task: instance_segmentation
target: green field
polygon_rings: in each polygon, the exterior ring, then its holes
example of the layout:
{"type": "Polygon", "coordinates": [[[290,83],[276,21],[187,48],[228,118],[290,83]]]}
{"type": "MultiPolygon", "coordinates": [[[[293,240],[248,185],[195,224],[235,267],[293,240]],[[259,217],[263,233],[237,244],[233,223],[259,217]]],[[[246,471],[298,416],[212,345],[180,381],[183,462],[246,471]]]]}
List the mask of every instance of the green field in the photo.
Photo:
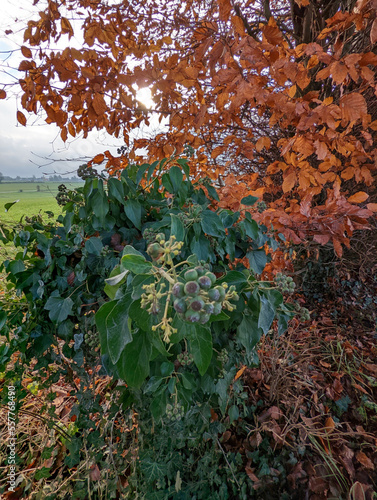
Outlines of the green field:
{"type": "MultiPolygon", "coordinates": [[[[57,203],[55,198],[58,191],[58,187],[62,182],[45,182],[41,183],[21,182],[11,182],[7,183],[0,183],[0,221],[5,222],[19,222],[24,215],[30,216],[47,211],[52,211],[56,216],[62,212],[61,208],[57,203]],[[15,201],[20,200],[6,212],[4,205],[15,201]],[[37,187],[39,185],[39,192],[37,187]]],[[[64,183],[68,189],[75,189],[82,184],[76,183],[68,183],[64,183]]]]}

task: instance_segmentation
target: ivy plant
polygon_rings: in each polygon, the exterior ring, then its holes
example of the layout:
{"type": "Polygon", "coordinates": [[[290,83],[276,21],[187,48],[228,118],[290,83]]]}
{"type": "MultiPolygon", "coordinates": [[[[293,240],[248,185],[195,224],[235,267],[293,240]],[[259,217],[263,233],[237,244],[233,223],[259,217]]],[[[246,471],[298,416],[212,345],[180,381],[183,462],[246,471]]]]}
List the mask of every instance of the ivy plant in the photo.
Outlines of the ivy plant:
{"type": "MultiPolygon", "coordinates": [[[[63,215],[45,222],[39,217],[28,218],[15,230],[1,226],[0,238],[3,243],[11,242],[18,248],[15,258],[4,262],[1,269],[7,273],[8,285],[21,299],[17,306],[3,302],[0,311],[0,333],[6,340],[0,347],[0,371],[13,380],[21,377],[23,368],[30,365],[48,387],[62,376],[74,385],[79,403],[73,408],[77,429],[91,433],[95,426],[87,416],[102,410],[98,398],[90,399],[85,389],[88,373],[94,362],[102,366],[100,373],[125,382],[119,389],[120,397],[114,408],[114,415],[122,408],[135,408],[139,414],[140,428],[152,417],[155,427],[198,417],[205,432],[210,432],[209,421],[214,414],[220,419],[211,436],[222,431],[225,418],[230,424],[240,417],[239,406],[230,395],[238,369],[243,365],[257,363],[255,348],[262,335],[267,334],[275,323],[280,333],[284,332],[290,319],[300,308],[284,300],[282,291],[293,291],[293,285],[282,275],[273,283],[258,279],[269,259],[267,248],[276,248],[278,244],[267,228],[253,220],[249,207],[258,201],[250,195],[241,200],[243,210],[238,212],[217,208],[217,191],[209,181],[192,182],[187,161],[183,159],[166,159],[152,164],[131,165],[118,176],[103,177],[84,167],[85,185],[72,192],[60,185],[58,200],[63,205],[63,215]],[[10,364],[12,356],[17,352],[17,362],[10,364]]],[[[73,450],[66,459],[71,468],[80,461],[80,445],[73,450]]],[[[150,491],[156,489],[156,483],[152,481],[150,491]]]]}

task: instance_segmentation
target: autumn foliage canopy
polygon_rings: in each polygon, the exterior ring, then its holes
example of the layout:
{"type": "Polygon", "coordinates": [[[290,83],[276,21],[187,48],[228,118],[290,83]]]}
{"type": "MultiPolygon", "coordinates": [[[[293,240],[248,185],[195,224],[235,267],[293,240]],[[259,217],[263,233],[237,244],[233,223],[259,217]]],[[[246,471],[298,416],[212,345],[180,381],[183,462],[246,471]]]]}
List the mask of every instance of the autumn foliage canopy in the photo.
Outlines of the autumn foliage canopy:
{"type": "MultiPolygon", "coordinates": [[[[22,107],[29,113],[46,112],[46,121],[60,126],[63,142],[82,133],[85,138],[92,129],[104,129],[114,137],[123,137],[128,149],[127,156],[114,157],[108,151],[95,157],[93,163],[107,162],[106,167],[112,172],[125,168],[129,161],[139,160],[138,151],[144,147],[152,159],[183,153],[189,145],[196,151],[191,160],[195,174],[209,177],[222,185],[221,206],[238,209],[243,196],[250,194],[264,200],[268,208],[258,216],[296,242],[311,239],[323,244],[332,241],[339,256],[355,229],[364,227],[377,208],[372,196],[377,157],[374,146],[377,126],[376,84],[377,44],[377,0],[191,0],[141,1],[68,0],[57,2],[49,0],[47,8],[29,22],[24,34],[23,59],[19,69],[26,74],[20,82],[22,89],[22,107]],[[153,115],[158,117],[162,128],[153,140],[132,140],[132,130],[149,123],[153,115]],[[148,109],[137,100],[136,89],[149,86],[154,103],[153,109],[148,109]],[[63,40],[67,42],[64,50],[54,50],[54,44],[63,40]]],[[[27,117],[19,110],[18,121],[25,125],[27,117]]]]}

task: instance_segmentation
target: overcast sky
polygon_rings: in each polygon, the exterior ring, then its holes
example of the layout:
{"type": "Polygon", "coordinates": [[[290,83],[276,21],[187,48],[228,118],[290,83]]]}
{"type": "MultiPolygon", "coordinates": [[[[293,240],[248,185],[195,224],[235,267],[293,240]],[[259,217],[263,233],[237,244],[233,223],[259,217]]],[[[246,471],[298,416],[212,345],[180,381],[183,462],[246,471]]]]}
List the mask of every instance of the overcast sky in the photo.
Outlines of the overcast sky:
{"type": "MultiPolygon", "coordinates": [[[[10,92],[7,86],[6,92],[12,95],[5,100],[0,100],[0,172],[11,177],[22,176],[39,176],[46,174],[71,172],[84,162],[83,158],[92,157],[108,148],[114,155],[122,141],[109,136],[104,132],[95,131],[90,134],[88,139],[75,138],[71,142],[64,144],[60,138],[60,130],[53,124],[48,125],[42,120],[37,120],[35,116],[23,111],[27,119],[26,128],[18,123],[16,117],[17,106],[22,91],[17,86],[10,92]],[[79,161],[69,161],[75,159],[79,161]]],[[[33,12],[37,12],[43,9],[43,0],[33,7],[33,0],[1,0],[0,29],[0,90],[4,85],[23,77],[24,73],[19,73],[16,69],[23,58],[19,51],[23,40],[23,32],[33,12]],[[6,36],[5,31],[10,29],[14,32],[6,36]]],[[[18,109],[23,110],[19,104],[18,109]]]]}

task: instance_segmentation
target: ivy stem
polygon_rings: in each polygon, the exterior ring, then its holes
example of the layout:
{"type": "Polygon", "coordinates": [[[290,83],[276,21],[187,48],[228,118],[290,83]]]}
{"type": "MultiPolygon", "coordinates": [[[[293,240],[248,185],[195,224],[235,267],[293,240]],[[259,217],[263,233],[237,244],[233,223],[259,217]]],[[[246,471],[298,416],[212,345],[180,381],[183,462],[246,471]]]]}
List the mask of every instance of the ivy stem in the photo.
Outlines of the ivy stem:
{"type": "Polygon", "coordinates": [[[159,268],[157,269],[161,276],[165,278],[170,284],[174,285],[175,283],[174,279],[165,271],[161,268],[159,268]]]}

